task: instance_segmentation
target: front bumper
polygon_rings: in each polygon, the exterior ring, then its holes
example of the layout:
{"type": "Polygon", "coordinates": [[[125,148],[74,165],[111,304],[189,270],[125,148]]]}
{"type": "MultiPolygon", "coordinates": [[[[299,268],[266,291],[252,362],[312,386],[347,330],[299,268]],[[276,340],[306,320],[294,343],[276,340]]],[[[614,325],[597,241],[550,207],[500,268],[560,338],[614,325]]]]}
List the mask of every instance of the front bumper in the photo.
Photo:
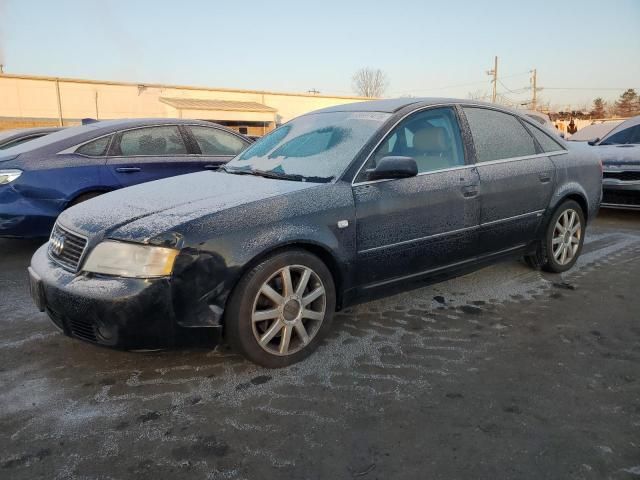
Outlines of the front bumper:
{"type": "Polygon", "coordinates": [[[221,327],[195,328],[186,328],[178,324],[173,306],[172,283],[171,278],[149,279],[120,278],[68,272],[50,259],[47,253],[47,245],[43,245],[34,255],[29,270],[31,293],[37,307],[48,314],[53,323],[68,336],[100,345],[123,349],[163,349],[181,345],[216,346],[221,334],[221,327]]]}
{"type": "Polygon", "coordinates": [[[601,206],[606,208],[640,209],[640,181],[624,181],[609,179],[603,180],[603,196],[601,206]]]}

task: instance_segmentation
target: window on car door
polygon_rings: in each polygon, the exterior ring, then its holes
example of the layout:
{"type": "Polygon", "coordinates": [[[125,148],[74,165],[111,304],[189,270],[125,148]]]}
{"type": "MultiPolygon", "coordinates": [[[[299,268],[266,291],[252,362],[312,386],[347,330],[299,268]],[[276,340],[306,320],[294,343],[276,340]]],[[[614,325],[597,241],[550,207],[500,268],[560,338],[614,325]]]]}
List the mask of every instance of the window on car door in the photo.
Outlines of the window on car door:
{"type": "Polygon", "coordinates": [[[406,156],[414,158],[418,167],[418,173],[425,173],[465,165],[464,152],[460,132],[454,111],[449,108],[438,108],[418,113],[401,122],[377,149],[360,173],[358,181],[366,181],[366,171],[375,168],[376,164],[385,156],[406,156]]]}
{"type": "Polygon", "coordinates": [[[498,111],[485,108],[464,108],[475,146],[477,162],[486,162],[524,156],[533,155],[537,153],[534,140],[517,118],[513,115],[498,111]]]}
{"type": "Polygon", "coordinates": [[[187,149],[181,134],[177,126],[170,125],[168,126],[160,126],[140,128],[122,132],[118,145],[117,154],[123,156],[164,156],[183,155],[188,153],[187,149]]]}
{"type": "Polygon", "coordinates": [[[190,129],[196,142],[199,147],[202,154],[212,156],[234,156],[243,151],[248,144],[236,135],[216,128],[201,126],[189,126],[190,129]]]}

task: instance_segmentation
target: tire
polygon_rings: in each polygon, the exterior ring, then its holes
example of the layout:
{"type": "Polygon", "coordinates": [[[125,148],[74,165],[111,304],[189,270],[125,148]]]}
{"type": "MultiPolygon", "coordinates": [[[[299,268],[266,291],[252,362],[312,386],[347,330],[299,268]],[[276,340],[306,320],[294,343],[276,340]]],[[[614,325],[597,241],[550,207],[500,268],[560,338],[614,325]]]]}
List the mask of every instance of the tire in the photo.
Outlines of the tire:
{"type": "Polygon", "coordinates": [[[96,197],[102,194],[104,192],[89,192],[84,194],[80,195],[70,202],[66,208],[71,208],[71,207],[96,197]]]}
{"type": "Polygon", "coordinates": [[[573,267],[577,260],[583,247],[586,224],[583,210],[579,204],[572,200],[567,200],[558,207],[551,217],[547,225],[544,236],[538,243],[535,253],[525,257],[526,263],[533,268],[540,269],[554,273],[562,273],[573,267]],[[568,225],[569,233],[562,230],[568,225]]]}
{"type": "Polygon", "coordinates": [[[303,360],[315,350],[330,328],[336,304],[335,285],[330,271],[318,257],[300,249],[292,249],[275,253],[268,257],[244,274],[233,291],[225,313],[225,336],[230,346],[252,362],[268,368],[278,368],[287,366],[303,360]],[[291,280],[290,287],[285,287],[287,277],[291,280]]]}

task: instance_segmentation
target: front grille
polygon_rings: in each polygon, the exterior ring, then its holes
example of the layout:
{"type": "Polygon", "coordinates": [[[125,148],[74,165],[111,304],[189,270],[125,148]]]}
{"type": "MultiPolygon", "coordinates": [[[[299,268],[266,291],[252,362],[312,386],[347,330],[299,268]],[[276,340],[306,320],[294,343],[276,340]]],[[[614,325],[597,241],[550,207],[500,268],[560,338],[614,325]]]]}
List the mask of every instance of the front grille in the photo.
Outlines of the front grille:
{"type": "Polygon", "coordinates": [[[72,271],[77,271],[87,243],[87,239],[64,228],[56,223],[53,230],[50,238],[48,251],[51,258],[65,268],[72,271]]]}
{"type": "Polygon", "coordinates": [[[628,191],[614,191],[605,189],[603,193],[602,203],[605,204],[626,205],[629,206],[640,206],[640,192],[628,191]]]}
{"type": "Polygon", "coordinates": [[[640,181],[640,171],[603,171],[603,178],[608,179],[615,179],[623,181],[640,181]]]}

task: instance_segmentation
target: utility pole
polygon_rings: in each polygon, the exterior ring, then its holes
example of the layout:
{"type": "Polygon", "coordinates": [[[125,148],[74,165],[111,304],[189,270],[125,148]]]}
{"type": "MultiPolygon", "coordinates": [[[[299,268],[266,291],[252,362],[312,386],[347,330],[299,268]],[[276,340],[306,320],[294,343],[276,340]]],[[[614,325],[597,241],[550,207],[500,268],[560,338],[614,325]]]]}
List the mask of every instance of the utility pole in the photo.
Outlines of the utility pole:
{"type": "Polygon", "coordinates": [[[531,108],[532,110],[536,110],[537,106],[537,70],[533,68],[532,75],[532,97],[531,108]]]}
{"type": "Polygon", "coordinates": [[[498,67],[498,58],[496,55],[494,58],[494,67],[492,70],[488,70],[486,73],[491,76],[493,76],[492,82],[493,86],[492,91],[492,102],[495,103],[496,101],[497,93],[497,89],[498,67]]]}
{"type": "Polygon", "coordinates": [[[537,104],[537,92],[543,90],[542,86],[541,88],[537,87],[537,68],[530,71],[532,75],[530,79],[532,93],[531,108],[532,110],[536,110],[538,105],[537,104]]]}

